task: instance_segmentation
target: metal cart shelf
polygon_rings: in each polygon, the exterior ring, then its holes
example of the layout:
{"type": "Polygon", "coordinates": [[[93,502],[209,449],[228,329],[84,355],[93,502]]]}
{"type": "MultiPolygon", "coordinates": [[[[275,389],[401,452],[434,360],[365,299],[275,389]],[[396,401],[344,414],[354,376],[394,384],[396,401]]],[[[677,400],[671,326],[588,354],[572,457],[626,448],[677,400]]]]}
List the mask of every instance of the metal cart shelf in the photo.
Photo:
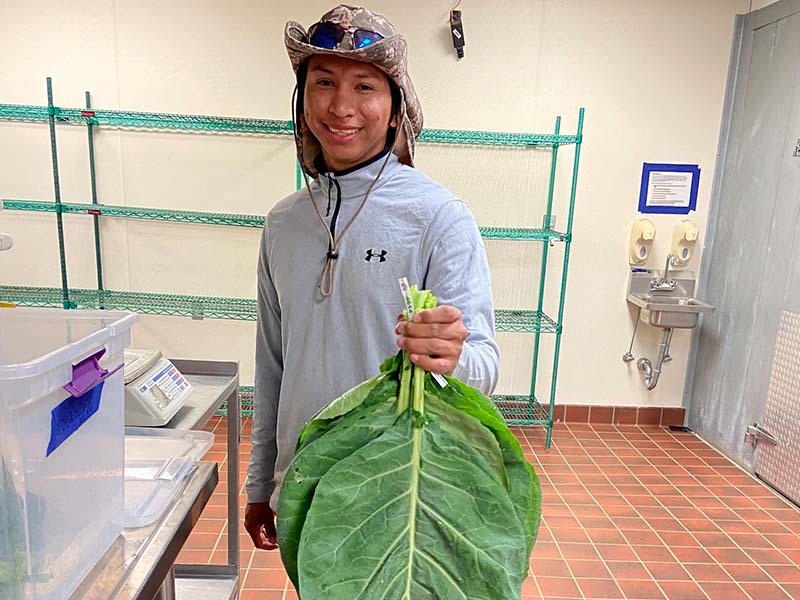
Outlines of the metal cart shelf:
{"type": "Polygon", "coordinates": [[[238,534],[239,512],[239,447],[241,439],[241,422],[238,397],[239,381],[238,362],[170,359],[173,364],[191,384],[193,389],[185,404],[165,427],[173,429],[202,429],[220,407],[226,404],[228,411],[227,442],[228,469],[227,484],[228,523],[227,532],[227,565],[174,565],[174,590],[165,591],[164,600],[235,600],[238,596],[239,540],[238,534]]]}
{"type": "MultiPolygon", "coordinates": [[[[93,109],[86,91],[86,108],[66,108],[53,105],[52,82],[47,78],[48,106],[0,104],[0,121],[49,123],[55,192],[54,202],[16,199],[1,200],[9,210],[56,213],[61,268],[61,288],[0,286],[0,300],[30,306],[62,306],[66,308],[123,308],[147,314],[238,320],[255,320],[255,300],[243,298],[230,298],[106,290],[103,286],[99,218],[125,218],[240,227],[261,227],[264,218],[255,215],[202,212],[99,204],[96,199],[93,138],[95,128],[184,132],[209,134],[291,136],[294,125],[288,121],[201,115],[173,114],[93,109]],[[92,203],[61,202],[56,141],[56,124],[87,127],[92,203]],[[98,290],[71,288],[68,284],[62,220],[63,213],[91,215],[94,222],[98,290]]],[[[504,395],[493,398],[509,424],[547,427],[546,448],[550,447],[552,433],[567,280],[580,155],[583,138],[584,109],[580,108],[575,134],[561,134],[561,118],[557,116],[554,132],[541,134],[459,130],[424,129],[419,138],[420,143],[548,149],[552,157],[543,228],[485,227],[479,231],[485,240],[511,240],[543,243],[541,270],[537,307],[496,310],[497,332],[534,333],[530,387],[524,395],[504,395]],[[574,146],[567,223],[561,232],[554,228],[554,192],[559,151],[564,146],[574,146]],[[562,243],[560,284],[550,302],[557,303],[557,312],[545,314],[543,302],[548,274],[548,262],[555,263],[548,248],[562,243]],[[537,396],[537,377],[540,367],[541,334],[555,336],[550,383],[538,381],[545,390],[537,396]]],[[[297,189],[301,188],[302,177],[298,164],[295,175],[297,189]]],[[[246,400],[247,390],[241,390],[246,400]]]]}

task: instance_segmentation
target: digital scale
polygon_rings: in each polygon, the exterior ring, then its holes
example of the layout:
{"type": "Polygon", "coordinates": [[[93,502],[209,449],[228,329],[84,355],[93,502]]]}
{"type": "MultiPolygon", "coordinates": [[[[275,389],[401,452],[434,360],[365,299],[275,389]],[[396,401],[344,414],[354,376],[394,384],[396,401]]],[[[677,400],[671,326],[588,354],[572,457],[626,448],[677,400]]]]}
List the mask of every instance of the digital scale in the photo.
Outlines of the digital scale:
{"type": "Polygon", "coordinates": [[[193,387],[173,364],[156,350],[125,349],[124,354],[125,410],[125,425],[150,427],[166,425],[184,404],[193,387]]]}

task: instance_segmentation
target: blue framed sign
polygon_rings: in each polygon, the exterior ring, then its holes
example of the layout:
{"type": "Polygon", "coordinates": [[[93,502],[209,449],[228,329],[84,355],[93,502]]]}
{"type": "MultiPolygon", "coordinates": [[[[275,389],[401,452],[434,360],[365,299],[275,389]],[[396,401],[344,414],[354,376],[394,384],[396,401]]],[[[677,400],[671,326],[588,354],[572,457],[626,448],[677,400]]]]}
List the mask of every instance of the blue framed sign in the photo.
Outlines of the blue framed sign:
{"type": "Polygon", "coordinates": [[[699,165],[652,163],[643,163],[639,202],[639,212],[654,214],[686,214],[696,209],[700,172],[699,165]]]}

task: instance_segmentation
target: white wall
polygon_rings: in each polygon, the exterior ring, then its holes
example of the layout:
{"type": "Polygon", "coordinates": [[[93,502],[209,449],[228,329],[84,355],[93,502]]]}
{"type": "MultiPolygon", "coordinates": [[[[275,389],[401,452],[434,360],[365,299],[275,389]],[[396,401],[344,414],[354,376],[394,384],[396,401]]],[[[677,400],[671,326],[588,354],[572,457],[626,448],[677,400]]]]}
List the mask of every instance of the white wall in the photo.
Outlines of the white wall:
{"type": "MultiPolygon", "coordinates": [[[[676,332],[670,362],[655,393],[646,393],[633,366],[621,363],[634,324],[633,313],[624,300],[627,278],[626,246],[630,222],[636,215],[642,161],[696,163],[702,168],[697,214],[690,215],[705,230],[734,16],[750,8],[750,0],[512,0],[462,3],[467,57],[457,62],[446,27],[451,1],[375,0],[369,6],[388,15],[410,40],[412,77],[422,101],[427,127],[535,132],[552,130],[556,115],[562,115],[562,133],[575,132],[578,107],[586,107],[585,141],[581,161],[558,394],[561,403],[680,406],[690,334],[676,332]]],[[[92,90],[94,107],[289,119],[292,76],[282,43],[283,24],[290,18],[310,25],[332,3],[242,0],[222,4],[211,1],[57,1],[0,4],[0,21],[6,25],[0,40],[0,103],[45,104],[45,76],[53,76],[56,106],[82,106],[84,90],[92,90]]],[[[290,138],[100,131],[95,138],[101,203],[262,214],[294,188],[293,147],[290,138]]],[[[103,219],[102,235],[107,288],[194,294],[254,297],[258,230],[103,219]]],[[[482,225],[538,226],[543,213],[550,155],[541,151],[433,146],[419,146],[418,166],[463,196],[482,225]]],[[[254,324],[145,316],[134,332],[137,346],[155,346],[172,356],[241,360],[243,384],[251,382],[254,324]]],[[[57,286],[59,279],[54,218],[50,215],[0,212],[0,230],[14,234],[16,248],[0,255],[0,283],[57,286]]],[[[53,195],[47,126],[0,123],[0,198],[50,199],[53,195]]],[[[540,245],[488,242],[498,308],[534,306],[540,245]]],[[[62,126],[58,131],[63,201],[84,202],[90,200],[85,130],[62,126]]],[[[92,287],[95,283],[91,221],[81,216],[65,217],[71,286],[92,287]]],[[[504,368],[499,392],[526,392],[533,336],[501,334],[504,368]]],[[[558,227],[564,227],[573,150],[562,148],[557,181],[558,227]]],[[[658,217],[654,267],[666,253],[675,217],[658,217]]],[[[658,336],[643,325],[634,354],[655,355],[658,336]]],[[[549,286],[545,303],[554,314],[555,286],[549,286]]],[[[544,352],[552,353],[552,338],[545,338],[544,352]]],[[[551,255],[559,264],[562,250],[558,246],[551,255]]],[[[547,283],[558,284],[559,268],[547,283]]]]}

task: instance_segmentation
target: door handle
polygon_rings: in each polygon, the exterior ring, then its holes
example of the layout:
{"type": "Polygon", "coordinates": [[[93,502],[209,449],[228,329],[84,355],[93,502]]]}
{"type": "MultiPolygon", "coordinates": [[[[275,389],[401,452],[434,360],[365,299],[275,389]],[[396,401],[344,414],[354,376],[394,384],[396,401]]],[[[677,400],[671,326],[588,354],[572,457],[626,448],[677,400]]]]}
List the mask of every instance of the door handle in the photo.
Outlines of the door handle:
{"type": "Polygon", "coordinates": [[[762,442],[770,446],[777,446],[779,442],[776,437],[761,425],[754,423],[748,426],[743,440],[754,448],[761,442],[762,442]]]}

